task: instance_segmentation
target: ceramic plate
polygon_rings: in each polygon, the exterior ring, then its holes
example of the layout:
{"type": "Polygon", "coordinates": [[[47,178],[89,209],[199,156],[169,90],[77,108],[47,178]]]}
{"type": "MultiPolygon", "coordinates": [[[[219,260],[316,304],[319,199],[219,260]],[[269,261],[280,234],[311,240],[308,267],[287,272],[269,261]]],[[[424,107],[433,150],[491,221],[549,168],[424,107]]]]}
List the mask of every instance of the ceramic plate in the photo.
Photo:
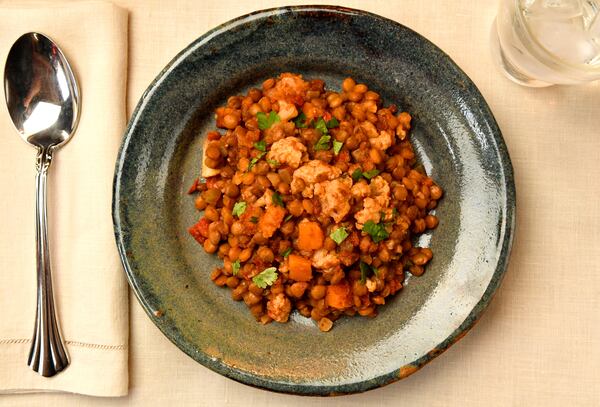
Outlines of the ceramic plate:
{"type": "Polygon", "coordinates": [[[420,35],[395,22],[361,11],[336,7],[302,6],[260,11],[223,24],[194,41],[169,63],[144,93],[130,121],[117,161],[114,183],[113,217],[117,244],[132,289],[151,319],[176,346],[203,365],[236,381],[276,391],[309,395],[329,395],[364,391],[401,379],[415,372],[463,336],[480,317],[500,283],[507,266],[514,228],[515,194],[511,164],[503,139],[487,104],[472,82],[445,53],[420,35]],[[215,256],[207,255],[186,231],[200,217],[186,191],[200,172],[201,147],[207,130],[214,127],[214,108],[225,103],[227,97],[259,85],[265,79],[287,71],[301,73],[307,78],[322,78],[330,88],[340,89],[342,79],[350,75],[381,94],[386,104],[394,103],[412,114],[414,126],[411,137],[421,163],[446,193],[435,213],[441,221],[434,233],[421,236],[417,244],[431,247],[435,256],[422,277],[408,280],[404,290],[382,307],[377,318],[341,318],[329,333],[321,333],[312,321],[294,314],[289,324],[272,323],[264,326],[256,322],[243,303],[231,301],[229,290],[219,288],[209,280],[209,273],[218,262],[215,256]]]}

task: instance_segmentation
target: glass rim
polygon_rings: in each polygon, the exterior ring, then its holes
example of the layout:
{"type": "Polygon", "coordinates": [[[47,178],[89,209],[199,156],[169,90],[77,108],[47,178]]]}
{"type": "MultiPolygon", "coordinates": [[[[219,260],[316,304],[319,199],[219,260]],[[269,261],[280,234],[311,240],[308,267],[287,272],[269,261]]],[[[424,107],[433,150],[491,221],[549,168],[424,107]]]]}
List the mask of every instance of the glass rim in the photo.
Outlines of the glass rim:
{"type": "Polygon", "coordinates": [[[545,47],[536,37],[532,32],[521,7],[521,0],[513,0],[516,10],[516,14],[520,24],[525,28],[526,38],[521,38],[524,44],[528,45],[529,51],[544,64],[551,67],[556,66],[576,76],[583,74],[587,76],[596,76],[600,79],[600,64],[597,68],[586,64],[572,63],[557,56],[545,47]]]}

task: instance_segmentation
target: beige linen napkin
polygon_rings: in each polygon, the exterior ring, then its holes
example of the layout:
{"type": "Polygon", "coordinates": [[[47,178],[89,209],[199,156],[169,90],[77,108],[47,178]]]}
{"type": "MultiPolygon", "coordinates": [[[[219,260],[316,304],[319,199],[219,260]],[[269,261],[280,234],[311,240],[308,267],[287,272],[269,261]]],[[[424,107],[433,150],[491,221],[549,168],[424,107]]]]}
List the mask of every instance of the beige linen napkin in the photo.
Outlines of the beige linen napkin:
{"type": "Polygon", "coordinates": [[[25,144],[14,130],[1,97],[0,106],[0,393],[47,391],[64,391],[100,396],[121,396],[128,393],[128,290],[114,241],[111,213],[112,180],[115,161],[126,121],[127,33],[127,12],[109,3],[96,1],[60,3],[20,3],[12,2],[0,4],[0,57],[1,71],[12,43],[24,32],[39,31],[56,41],[70,62],[80,83],[81,101],[81,118],[74,138],[55,153],[48,180],[50,241],[56,304],[63,334],[71,363],[67,369],[53,378],[42,378],[26,365],[34,323],[36,291],[34,225],[34,203],[35,149],[25,144]]]}

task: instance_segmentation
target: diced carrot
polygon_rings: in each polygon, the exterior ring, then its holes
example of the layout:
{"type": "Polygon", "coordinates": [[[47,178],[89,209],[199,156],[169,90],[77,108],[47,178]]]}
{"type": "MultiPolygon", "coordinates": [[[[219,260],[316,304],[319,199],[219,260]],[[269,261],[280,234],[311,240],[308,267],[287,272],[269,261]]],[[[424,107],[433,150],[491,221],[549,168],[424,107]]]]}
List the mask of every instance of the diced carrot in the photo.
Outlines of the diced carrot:
{"type": "Polygon", "coordinates": [[[258,227],[262,234],[266,238],[270,238],[275,232],[279,227],[285,215],[285,209],[279,206],[273,205],[269,205],[266,210],[259,220],[258,227]]]}
{"type": "Polygon", "coordinates": [[[203,217],[199,222],[189,228],[188,231],[193,238],[201,244],[208,238],[208,227],[210,222],[207,218],[203,217]]]}
{"type": "Polygon", "coordinates": [[[326,300],[326,304],[331,307],[336,309],[341,310],[348,308],[352,305],[352,297],[350,287],[347,282],[345,282],[340,284],[327,286],[326,300]]]}
{"type": "Polygon", "coordinates": [[[318,223],[309,221],[299,223],[299,235],[297,243],[299,250],[316,250],[321,248],[323,244],[324,237],[323,232],[318,223]]]}
{"type": "Polygon", "coordinates": [[[306,282],[311,280],[312,276],[311,261],[299,255],[291,254],[288,256],[289,278],[296,281],[306,282]]]}

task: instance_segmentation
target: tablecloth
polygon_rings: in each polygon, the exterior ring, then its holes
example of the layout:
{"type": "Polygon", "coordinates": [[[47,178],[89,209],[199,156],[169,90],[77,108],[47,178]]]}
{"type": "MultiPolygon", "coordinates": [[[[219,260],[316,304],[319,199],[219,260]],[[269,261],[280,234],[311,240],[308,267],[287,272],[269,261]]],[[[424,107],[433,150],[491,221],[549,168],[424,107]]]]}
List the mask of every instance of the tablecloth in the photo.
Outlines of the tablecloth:
{"type": "MultiPolygon", "coordinates": [[[[181,352],[153,326],[135,299],[131,300],[130,375],[130,394],[127,398],[104,399],[60,394],[0,396],[0,405],[23,406],[150,406],[154,405],[247,406],[546,406],[600,406],[600,260],[600,82],[577,87],[523,88],[505,79],[494,67],[489,48],[490,27],[496,14],[497,0],[457,0],[435,1],[409,0],[357,1],[323,2],[368,10],[399,22],[419,32],[444,50],[472,79],[487,100],[503,132],[514,166],[517,190],[517,228],[510,265],[501,287],[484,316],[467,336],[419,372],[402,381],[363,394],[333,398],[306,398],[272,393],[252,388],[222,377],[203,367],[181,352]]],[[[257,9],[290,4],[282,1],[252,1],[221,0],[216,2],[186,0],[166,1],[116,0],[117,4],[130,10],[128,107],[130,113],[147,86],[169,60],[186,45],[209,29],[232,18],[257,9]]],[[[293,4],[315,4],[296,0],[293,4]]]]}

